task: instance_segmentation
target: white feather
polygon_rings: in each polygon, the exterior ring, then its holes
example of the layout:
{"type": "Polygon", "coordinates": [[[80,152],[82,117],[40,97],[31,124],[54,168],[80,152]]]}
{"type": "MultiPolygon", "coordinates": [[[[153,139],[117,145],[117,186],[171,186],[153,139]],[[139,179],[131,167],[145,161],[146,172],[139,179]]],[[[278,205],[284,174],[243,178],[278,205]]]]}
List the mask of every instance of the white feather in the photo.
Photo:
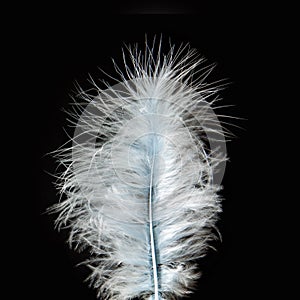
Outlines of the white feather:
{"type": "Polygon", "coordinates": [[[197,81],[192,80],[193,70],[204,61],[198,58],[193,50],[182,47],[175,53],[173,46],[167,55],[161,54],[160,43],[157,52],[146,45],[144,56],[136,49],[128,49],[132,67],[125,62],[126,78],[116,66],[123,80],[116,86],[101,90],[97,87],[98,97],[92,98],[82,91],[81,96],[89,106],[74,116],[77,126],[72,147],[59,151],[60,161],[67,168],[59,177],[59,189],[67,198],[53,207],[54,211],[60,212],[56,224],[70,227],[70,242],[76,246],[89,247],[91,255],[87,263],[92,270],[90,278],[101,299],[130,299],[137,297],[144,299],[175,299],[190,292],[199,276],[195,261],[204,255],[210,241],[216,237],[213,232],[218,214],[221,210],[220,201],[217,195],[220,186],[213,184],[213,174],[217,164],[224,161],[225,157],[209,153],[199,132],[213,132],[222,135],[222,128],[208,125],[216,123],[210,112],[210,104],[206,101],[217,92],[217,88],[203,82],[212,68],[203,68],[197,81]]]}

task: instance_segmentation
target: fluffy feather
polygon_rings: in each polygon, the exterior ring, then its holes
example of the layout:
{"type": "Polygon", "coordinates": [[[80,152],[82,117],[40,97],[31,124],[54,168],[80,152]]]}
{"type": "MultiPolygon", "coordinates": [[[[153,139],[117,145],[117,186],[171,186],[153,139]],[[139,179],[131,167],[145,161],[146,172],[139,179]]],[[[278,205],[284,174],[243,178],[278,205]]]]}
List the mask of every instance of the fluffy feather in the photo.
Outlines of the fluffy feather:
{"type": "Polygon", "coordinates": [[[210,132],[222,136],[222,128],[217,126],[208,101],[216,94],[218,87],[203,82],[213,67],[198,67],[205,61],[185,46],[176,51],[173,46],[167,55],[161,54],[161,42],[157,50],[146,45],[145,53],[129,48],[130,67],[124,54],[126,76],[116,67],[123,80],[117,85],[102,90],[95,85],[98,95],[94,98],[81,90],[80,97],[88,105],[73,115],[76,126],[72,147],[58,150],[59,158],[65,169],[59,176],[58,187],[65,199],[51,208],[58,213],[57,225],[70,228],[70,244],[90,249],[90,258],[86,263],[92,270],[90,278],[101,299],[130,299],[137,297],[144,299],[175,299],[190,293],[199,275],[195,261],[204,255],[212,239],[216,238],[215,224],[221,207],[217,192],[221,187],[213,182],[213,175],[217,165],[225,160],[224,156],[209,152],[204,137],[210,132]],[[196,68],[200,72],[197,80],[191,79],[196,68]]]}

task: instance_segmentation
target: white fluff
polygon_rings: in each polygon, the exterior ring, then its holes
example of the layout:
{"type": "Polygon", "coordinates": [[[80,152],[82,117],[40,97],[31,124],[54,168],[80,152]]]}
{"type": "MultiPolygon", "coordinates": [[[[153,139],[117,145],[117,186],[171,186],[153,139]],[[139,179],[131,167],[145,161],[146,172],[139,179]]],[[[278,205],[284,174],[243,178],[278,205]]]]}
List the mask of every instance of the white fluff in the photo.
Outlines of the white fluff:
{"type": "Polygon", "coordinates": [[[209,241],[215,238],[214,229],[218,214],[221,210],[220,201],[217,195],[220,186],[213,183],[213,174],[218,163],[223,162],[225,157],[210,153],[205,145],[203,132],[212,132],[222,135],[222,128],[215,125],[215,120],[209,112],[210,106],[207,101],[217,92],[217,88],[204,82],[212,67],[202,68],[196,81],[191,80],[193,71],[204,60],[186,47],[181,47],[176,53],[173,46],[167,55],[162,55],[160,42],[157,50],[151,49],[146,45],[146,51],[142,53],[135,48],[128,51],[132,66],[125,62],[126,77],[116,65],[116,70],[122,77],[122,81],[116,86],[101,90],[97,86],[98,96],[94,98],[81,91],[81,98],[86,101],[87,107],[74,115],[77,125],[72,147],[58,151],[61,163],[66,167],[65,172],[59,175],[58,186],[62,194],[66,194],[66,199],[55,205],[52,209],[60,213],[57,219],[58,226],[65,226],[70,228],[70,244],[90,249],[90,258],[87,264],[92,270],[90,278],[93,286],[99,291],[98,296],[102,299],[130,299],[137,297],[144,299],[175,299],[190,293],[200,274],[194,261],[203,256],[209,246],[209,241]]]}

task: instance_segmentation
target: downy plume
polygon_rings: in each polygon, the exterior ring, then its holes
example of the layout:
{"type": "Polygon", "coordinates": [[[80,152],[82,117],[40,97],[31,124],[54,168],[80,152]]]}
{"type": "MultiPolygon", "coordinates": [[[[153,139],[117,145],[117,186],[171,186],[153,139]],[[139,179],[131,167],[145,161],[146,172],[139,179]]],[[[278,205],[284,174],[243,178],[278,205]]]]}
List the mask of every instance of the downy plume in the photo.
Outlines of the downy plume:
{"type": "Polygon", "coordinates": [[[222,208],[218,194],[226,160],[224,132],[212,108],[218,98],[217,93],[222,85],[215,82],[211,84],[205,82],[214,65],[205,65],[205,60],[187,46],[180,46],[176,51],[173,45],[167,54],[163,54],[161,41],[150,45],[146,41],[145,50],[140,51],[138,47],[128,47],[124,56],[124,74],[115,63],[115,68],[122,80],[113,86],[101,89],[92,81],[96,96],[80,89],[79,96],[80,101],[71,115],[75,129],[71,147],[64,146],[55,153],[64,169],[58,176],[57,186],[61,194],[61,201],[49,210],[59,213],[56,221],[59,228],[67,227],[70,232],[69,243],[77,249],[88,249],[90,258],[84,263],[91,268],[90,283],[97,290],[99,299],[113,299],[120,300],[137,298],[150,300],[177,299],[191,293],[200,275],[196,261],[205,255],[211,241],[219,236],[215,225],[222,208]]]}

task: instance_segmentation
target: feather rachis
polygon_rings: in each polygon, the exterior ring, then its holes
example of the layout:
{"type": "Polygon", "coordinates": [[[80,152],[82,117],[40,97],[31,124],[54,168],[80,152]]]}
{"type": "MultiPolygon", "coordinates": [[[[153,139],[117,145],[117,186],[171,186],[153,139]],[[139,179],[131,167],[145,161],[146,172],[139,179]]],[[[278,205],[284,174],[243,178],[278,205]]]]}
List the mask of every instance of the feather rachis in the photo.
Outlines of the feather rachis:
{"type": "Polygon", "coordinates": [[[66,195],[66,199],[52,208],[60,213],[56,221],[59,226],[68,226],[70,230],[70,242],[78,246],[88,247],[91,252],[91,258],[87,263],[92,271],[90,278],[94,286],[105,299],[129,299],[140,296],[144,299],[175,299],[190,292],[199,275],[195,261],[204,255],[211,240],[215,238],[212,230],[221,211],[220,199],[217,193],[221,186],[212,183],[214,167],[227,158],[207,153],[204,142],[199,137],[198,130],[212,131],[221,136],[222,128],[209,126],[216,120],[211,116],[208,100],[216,94],[218,88],[203,82],[211,69],[204,68],[198,82],[192,80],[192,73],[204,60],[197,57],[194,51],[183,47],[176,53],[173,47],[167,55],[161,54],[159,45],[158,54],[148,47],[144,56],[136,49],[130,49],[129,56],[132,62],[133,69],[125,62],[126,77],[121,72],[122,82],[117,87],[109,87],[105,91],[98,89],[99,96],[91,100],[87,94],[81,93],[83,99],[88,100],[89,110],[74,116],[80,125],[80,132],[74,139],[73,145],[70,149],[61,151],[60,162],[68,167],[59,179],[61,193],[66,195]],[[102,137],[99,143],[95,143],[100,131],[102,137]],[[85,143],[77,142],[84,135],[85,143]]]}

